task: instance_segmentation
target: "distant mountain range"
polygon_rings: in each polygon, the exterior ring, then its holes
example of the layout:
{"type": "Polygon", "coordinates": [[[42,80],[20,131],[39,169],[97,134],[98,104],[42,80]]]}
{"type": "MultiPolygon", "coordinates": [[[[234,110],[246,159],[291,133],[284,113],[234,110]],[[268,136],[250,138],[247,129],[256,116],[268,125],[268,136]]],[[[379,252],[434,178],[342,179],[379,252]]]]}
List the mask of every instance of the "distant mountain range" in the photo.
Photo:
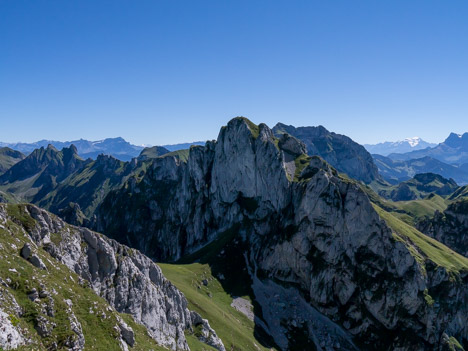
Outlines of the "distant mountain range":
{"type": "Polygon", "coordinates": [[[372,154],[377,154],[381,155],[386,156],[392,153],[402,153],[434,147],[438,144],[427,142],[418,137],[414,137],[412,138],[407,138],[401,141],[391,142],[384,142],[376,144],[364,144],[363,146],[372,154]]]}
{"type": "Polygon", "coordinates": [[[461,166],[464,164],[468,163],[468,133],[461,134],[451,133],[445,141],[432,148],[404,153],[393,153],[387,156],[395,160],[406,160],[424,157],[428,156],[450,164],[461,166]]]}
{"type": "MultiPolygon", "coordinates": [[[[114,138],[107,138],[103,140],[95,141],[91,141],[82,139],[71,141],[66,141],[42,140],[31,143],[24,143],[20,142],[16,143],[10,143],[0,142],[0,148],[9,148],[20,152],[26,155],[42,147],[47,148],[48,145],[52,145],[59,150],[70,147],[72,145],[76,146],[79,156],[85,159],[88,158],[96,159],[98,155],[102,154],[106,155],[110,155],[122,161],[128,161],[135,157],[138,157],[143,150],[147,148],[129,143],[124,139],[120,137],[114,138]]],[[[204,145],[205,141],[198,141],[190,143],[183,143],[166,145],[160,146],[168,151],[166,152],[188,149],[193,145],[204,145]]],[[[6,149],[2,152],[6,153],[6,149]]],[[[2,170],[0,167],[0,174],[2,170]]]]}
{"type": "Polygon", "coordinates": [[[104,154],[113,156],[123,161],[127,161],[134,157],[137,157],[144,148],[144,147],[131,144],[122,138],[118,137],[116,138],[107,138],[103,140],[95,141],[90,141],[82,139],[78,140],[61,142],[62,141],[45,140],[41,140],[37,142],[29,143],[6,143],[0,142],[0,147],[7,147],[21,152],[27,155],[33,151],[42,147],[46,148],[49,144],[54,146],[58,150],[69,147],[73,145],[77,148],[78,154],[84,159],[89,158],[96,159],[99,154],[104,154]]]}
{"type": "Polygon", "coordinates": [[[426,173],[433,173],[438,174],[448,179],[453,178],[458,184],[468,184],[468,171],[427,156],[415,159],[405,160],[392,160],[391,158],[376,154],[372,155],[382,177],[393,185],[409,179],[413,177],[417,174],[426,173]]]}
{"type": "Polygon", "coordinates": [[[443,176],[447,178],[452,178],[460,184],[468,184],[468,133],[462,134],[451,133],[445,141],[437,145],[428,143],[418,138],[411,138],[404,141],[391,143],[387,142],[374,145],[365,145],[366,149],[371,152],[381,175],[390,183],[395,184],[412,178],[415,174],[422,173],[435,173],[443,176]]]}
{"type": "MultiPolygon", "coordinates": [[[[384,179],[392,184],[396,184],[409,179],[420,173],[435,173],[447,178],[453,178],[458,184],[468,184],[468,132],[462,135],[453,133],[442,143],[436,145],[425,141],[418,137],[408,138],[402,141],[381,143],[373,145],[360,145],[348,137],[331,132],[322,126],[312,127],[294,127],[279,123],[272,130],[276,136],[287,133],[303,142],[309,156],[317,155],[323,158],[339,171],[347,174],[351,177],[369,184],[375,180],[384,179]]],[[[118,137],[97,141],[79,140],[64,142],[47,140],[43,140],[33,143],[0,143],[0,174],[4,173],[13,165],[24,158],[36,149],[52,145],[58,150],[74,145],[79,156],[84,159],[90,158],[95,160],[99,154],[110,155],[122,161],[128,161],[135,157],[141,160],[157,157],[174,151],[183,159],[188,158],[188,149],[194,145],[206,145],[203,141],[148,147],[133,145],[122,138],[118,137]]]]}
{"type": "Polygon", "coordinates": [[[423,199],[432,194],[444,196],[450,195],[460,188],[456,182],[452,179],[447,179],[438,174],[430,173],[420,173],[411,178],[392,187],[389,187],[383,190],[379,191],[379,195],[394,201],[408,201],[412,200],[423,199]]]}
{"type": "Polygon", "coordinates": [[[188,149],[193,145],[201,145],[201,146],[205,145],[206,141],[194,141],[196,142],[186,143],[172,144],[166,145],[162,145],[162,147],[170,151],[176,151],[181,150],[188,149]]]}
{"type": "Polygon", "coordinates": [[[53,146],[49,144],[47,148],[36,149],[25,158],[13,165],[10,169],[0,176],[0,192],[20,201],[25,202],[36,203],[42,207],[46,207],[55,213],[60,214],[70,222],[84,224],[80,219],[91,214],[106,194],[112,189],[119,186],[123,180],[132,170],[136,169],[137,162],[125,162],[108,155],[99,155],[96,160],[84,160],[78,155],[76,146],[65,147],[59,151],[53,146]]]}

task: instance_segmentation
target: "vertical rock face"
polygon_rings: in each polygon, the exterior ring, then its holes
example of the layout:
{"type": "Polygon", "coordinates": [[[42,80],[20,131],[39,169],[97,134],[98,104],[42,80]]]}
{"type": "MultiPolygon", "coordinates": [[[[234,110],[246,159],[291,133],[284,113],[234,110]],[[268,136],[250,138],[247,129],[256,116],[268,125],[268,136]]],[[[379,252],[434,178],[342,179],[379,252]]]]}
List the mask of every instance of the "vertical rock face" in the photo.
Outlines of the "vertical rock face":
{"type": "Polygon", "coordinates": [[[291,326],[286,319],[278,327],[268,316],[278,316],[271,301],[263,299],[263,327],[272,333],[277,343],[285,348],[299,346],[286,334],[303,333],[315,347],[324,348],[345,342],[349,350],[355,348],[386,350],[418,350],[443,348],[447,335],[468,342],[467,273],[464,269],[453,280],[447,269],[421,257],[413,243],[406,239],[396,240],[394,234],[380,218],[366,196],[354,182],[343,178],[322,159],[301,154],[304,144],[292,137],[277,139],[266,125],[257,126],[243,118],[236,118],[221,130],[217,142],[208,142],[205,147],[192,147],[186,163],[174,157],[156,158],[145,174],[131,178],[122,189],[109,193],[97,215],[99,229],[142,250],[155,258],[167,260],[176,259],[210,241],[226,229],[236,227],[247,248],[244,254],[253,278],[256,296],[284,295],[300,299],[311,308],[296,317],[283,312],[283,318],[296,320],[291,326]]]}
{"type": "Polygon", "coordinates": [[[174,157],[166,157],[155,159],[142,179],[136,176],[130,179],[122,189],[109,193],[97,213],[97,229],[102,230],[119,240],[138,248],[158,259],[176,259],[185,253],[212,239],[218,231],[226,229],[243,219],[243,209],[265,214],[284,208],[288,198],[290,185],[281,156],[281,151],[275,143],[271,130],[265,125],[256,126],[248,123],[242,117],[233,120],[221,131],[217,143],[208,142],[205,147],[192,147],[187,164],[174,157]],[[264,201],[256,201],[260,195],[264,201]]]}
{"type": "Polygon", "coordinates": [[[443,213],[436,211],[434,218],[422,220],[418,225],[418,228],[424,233],[443,243],[455,251],[467,257],[468,257],[468,201],[463,199],[450,204],[448,207],[443,213]]]}
{"type": "MultiPolygon", "coordinates": [[[[209,323],[198,316],[194,321],[192,317],[193,313],[187,309],[187,301],[182,293],[164,277],[159,267],[147,257],[135,250],[124,246],[99,234],[84,228],[73,227],[47,212],[32,205],[27,205],[27,213],[35,220],[35,225],[27,229],[34,243],[48,252],[52,257],[65,265],[89,283],[96,294],[102,297],[119,312],[128,313],[138,322],[146,327],[150,336],[160,344],[175,350],[188,350],[188,345],[183,332],[198,325],[208,328],[213,340],[219,340],[216,345],[218,350],[225,350],[222,342],[218,339],[214,330],[209,327],[209,323]]],[[[25,245],[20,254],[29,257],[31,249],[25,245]]],[[[130,338],[129,332],[122,322],[123,337],[130,338]]],[[[8,218],[4,207],[0,207],[1,215],[8,218]]],[[[79,330],[78,323],[74,323],[79,330]]]]}

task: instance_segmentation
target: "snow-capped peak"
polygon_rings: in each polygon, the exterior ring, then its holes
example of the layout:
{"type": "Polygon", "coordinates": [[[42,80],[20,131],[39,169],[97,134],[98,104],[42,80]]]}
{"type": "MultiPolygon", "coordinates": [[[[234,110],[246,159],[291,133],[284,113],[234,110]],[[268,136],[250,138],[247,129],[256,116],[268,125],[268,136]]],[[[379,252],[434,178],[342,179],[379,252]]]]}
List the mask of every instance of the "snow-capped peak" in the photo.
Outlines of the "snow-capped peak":
{"type": "Polygon", "coordinates": [[[386,156],[392,153],[404,153],[424,149],[428,147],[435,147],[437,144],[429,143],[425,141],[419,137],[410,137],[403,140],[392,142],[389,141],[372,145],[368,144],[364,145],[369,152],[373,154],[378,154],[386,156]]]}
{"type": "Polygon", "coordinates": [[[407,138],[403,140],[403,142],[407,142],[411,147],[415,147],[421,142],[421,138],[417,137],[413,137],[411,138],[407,138]]]}

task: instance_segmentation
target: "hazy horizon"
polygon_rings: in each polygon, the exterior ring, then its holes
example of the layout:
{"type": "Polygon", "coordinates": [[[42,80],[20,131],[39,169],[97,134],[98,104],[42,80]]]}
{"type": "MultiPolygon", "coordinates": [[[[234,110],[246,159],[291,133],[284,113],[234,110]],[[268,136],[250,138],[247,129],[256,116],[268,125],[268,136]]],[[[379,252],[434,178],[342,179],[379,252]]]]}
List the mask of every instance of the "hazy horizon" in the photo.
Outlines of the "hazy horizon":
{"type": "MultiPolygon", "coordinates": [[[[217,134],[211,138],[204,139],[195,137],[193,140],[180,140],[172,142],[160,143],[151,142],[143,143],[136,143],[123,135],[107,136],[95,139],[90,139],[83,137],[77,137],[72,139],[48,138],[37,138],[26,141],[22,140],[15,140],[11,141],[5,140],[0,140],[0,143],[14,144],[17,143],[24,143],[29,144],[44,141],[69,142],[81,140],[85,140],[94,142],[107,139],[122,138],[126,141],[134,145],[144,147],[166,145],[190,143],[211,140],[216,140],[219,134],[217,134]]],[[[363,143],[357,140],[350,135],[344,134],[352,139],[356,142],[362,145],[367,144],[375,144],[387,142],[393,142],[402,141],[406,139],[418,137],[427,142],[437,144],[442,143],[450,135],[448,134],[440,140],[434,141],[425,139],[419,135],[407,136],[399,139],[389,140],[381,140],[374,143],[363,143]]],[[[308,126],[304,125],[297,125],[291,124],[296,127],[315,127],[319,125],[312,125],[308,126]]],[[[326,126],[322,126],[331,132],[334,132],[338,134],[343,134],[330,129],[326,126]]],[[[452,131],[451,133],[464,134],[465,132],[452,131]]],[[[268,127],[273,128],[276,124],[268,125],[268,127]]],[[[229,121],[229,120],[224,124],[219,126],[219,129],[229,121]]],[[[284,123],[280,121],[276,123],[284,123]]]]}

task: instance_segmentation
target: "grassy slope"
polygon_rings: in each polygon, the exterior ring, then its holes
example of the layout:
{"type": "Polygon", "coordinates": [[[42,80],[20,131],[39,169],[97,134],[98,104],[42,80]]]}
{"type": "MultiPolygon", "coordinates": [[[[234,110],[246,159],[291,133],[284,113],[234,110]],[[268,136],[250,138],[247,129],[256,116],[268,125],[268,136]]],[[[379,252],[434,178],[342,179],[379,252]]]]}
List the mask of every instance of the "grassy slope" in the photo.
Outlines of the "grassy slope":
{"type": "Polygon", "coordinates": [[[432,195],[434,196],[429,196],[424,199],[419,200],[394,202],[394,205],[398,208],[412,215],[417,218],[428,217],[432,217],[436,210],[443,212],[447,207],[448,201],[438,195],[432,195]]]}
{"type": "MultiPolygon", "coordinates": [[[[11,281],[8,288],[0,285],[3,294],[8,293],[13,295],[25,312],[22,316],[15,316],[13,312],[9,311],[11,320],[26,331],[26,334],[32,338],[33,343],[22,349],[27,350],[46,350],[48,345],[57,342],[60,346],[67,337],[75,334],[71,331],[66,310],[65,299],[70,299],[73,303],[72,309],[81,324],[85,338],[85,350],[120,350],[116,332],[113,328],[117,323],[117,315],[121,316],[134,330],[136,335],[136,344],[132,350],[165,350],[147,335],[146,329],[142,325],[136,324],[131,316],[118,313],[109,306],[105,300],[99,297],[87,286],[78,282],[78,276],[63,265],[52,259],[50,255],[41,249],[38,249],[37,253],[46,265],[48,272],[35,267],[27,261],[20,257],[19,252],[24,243],[29,242],[28,236],[21,228],[34,225],[34,220],[25,214],[20,205],[8,205],[8,212],[16,218],[17,223],[9,221],[5,229],[0,228],[0,277],[4,280],[10,279],[11,281]],[[56,312],[54,317],[45,317],[57,324],[50,337],[42,339],[38,336],[34,328],[34,315],[44,315],[37,304],[30,301],[26,294],[34,287],[39,291],[41,282],[49,292],[56,290],[57,294],[53,296],[56,312]],[[16,272],[10,270],[15,268],[16,272]]],[[[3,304],[2,308],[8,312],[8,304],[3,304]]],[[[45,302],[46,298],[40,301],[45,302]]]]}
{"type": "Polygon", "coordinates": [[[120,185],[121,175],[123,173],[125,163],[122,161],[119,162],[120,166],[112,176],[103,175],[101,171],[97,170],[95,165],[96,161],[94,161],[78,172],[73,173],[68,177],[62,181],[60,185],[52,191],[45,197],[38,202],[39,206],[49,210],[52,206],[65,207],[69,201],[80,203],[83,211],[86,216],[91,216],[107,194],[114,188],[120,185]],[[58,195],[61,200],[60,202],[54,200],[58,195]]]}
{"type": "Polygon", "coordinates": [[[410,225],[413,225],[421,219],[425,217],[433,217],[435,211],[437,210],[443,212],[451,202],[451,201],[438,195],[430,195],[423,199],[417,200],[395,202],[390,200],[387,200],[379,196],[371,187],[360,184],[361,189],[364,191],[372,202],[401,220],[410,225]]]}
{"type": "MultiPolygon", "coordinates": [[[[433,189],[441,189],[448,184],[442,183],[441,179],[436,178],[428,182],[423,183],[414,178],[408,180],[395,185],[391,185],[386,182],[376,181],[371,182],[369,185],[374,191],[382,196],[385,196],[386,198],[391,197],[392,192],[396,191],[402,184],[407,185],[410,191],[416,195],[417,199],[424,199],[429,195],[437,191],[433,189]]],[[[453,185],[455,187],[457,186],[453,185]]]]}
{"type": "Polygon", "coordinates": [[[210,321],[210,324],[222,340],[228,350],[232,348],[235,350],[266,350],[266,348],[258,348],[253,345],[260,347],[260,343],[254,338],[254,323],[242,314],[230,306],[232,298],[224,289],[218,279],[215,278],[208,264],[193,263],[188,265],[164,264],[160,264],[164,274],[175,286],[183,292],[189,302],[189,309],[194,310],[210,321]],[[208,285],[204,286],[202,281],[204,279],[208,280],[208,285]]]}
{"type": "Polygon", "coordinates": [[[461,187],[451,195],[449,199],[454,201],[468,197],[468,185],[461,187]]]}
{"type": "Polygon", "coordinates": [[[186,332],[185,336],[188,344],[191,351],[216,351],[216,349],[210,346],[199,341],[195,335],[186,332]]]}
{"type": "Polygon", "coordinates": [[[181,161],[186,162],[188,161],[189,153],[190,152],[189,149],[184,149],[180,150],[177,150],[166,154],[160,157],[167,157],[174,156],[178,157],[181,161]]]}
{"type": "Polygon", "coordinates": [[[0,191],[10,195],[13,199],[19,199],[18,202],[30,202],[40,189],[40,187],[34,187],[34,184],[41,173],[36,174],[29,178],[11,183],[4,185],[0,185],[0,191]]]}
{"type": "Polygon", "coordinates": [[[235,229],[220,235],[217,240],[179,262],[175,264],[159,264],[165,276],[183,292],[189,302],[189,308],[196,311],[209,320],[211,325],[223,342],[227,350],[251,351],[269,350],[270,342],[265,340],[261,332],[256,329],[254,322],[248,319],[245,315],[231,307],[233,296],[240,297],[252,301],[253,297],[250,287],[250,279],[243,263],[244,259],[240,253],[240,249],[236,246],[235,229]],[[207,287],[202,283],[203,279],[208,281],[207,287]],[[220,280],[221,274],[225,278],[220,280]]]}
{"type": "Polygon", "coordinates": [[[380,216],[394,232],[394,235],[397,240],[403,240],[407,245],[409,240],[414,246],[409,247],[409,250],[415,255],[418,262],[423,263],[422,261],[426,258],[432,261],[437,265],[446,268],[448,272],[455,273],[462,271],[468,271],[468,258],[460,255],[436,240],[429,237],[420,232],[419,231],[378,206],[374,204],[374,207],[380,216]],[[416,248],[418,252],[414,252],[416,248]]]}
{"type": "Polygon", "coordinates": [[[2,147],[1,149],[0,147],[0,175],[5,172],[15,164],[25,158],[23,154],[19,152],[6,147],[2,147]]]}
{"type": "Polygon", "coordinates": [[[158,146],[154,146],[152,147],[148,147],[144,148],[138,157],[138,159],[149,159],[159,157],[170,152],[170,151],[162,147],[158,146]]]}

